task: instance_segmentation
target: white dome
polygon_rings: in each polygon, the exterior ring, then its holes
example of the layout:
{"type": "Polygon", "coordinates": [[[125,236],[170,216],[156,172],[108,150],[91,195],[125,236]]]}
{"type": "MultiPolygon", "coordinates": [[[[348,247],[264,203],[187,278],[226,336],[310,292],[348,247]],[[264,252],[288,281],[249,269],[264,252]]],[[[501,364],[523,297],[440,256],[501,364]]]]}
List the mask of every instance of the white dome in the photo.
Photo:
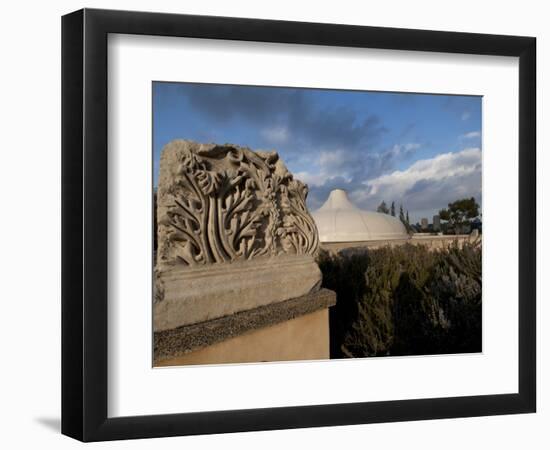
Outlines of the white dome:
{"type": "Polygon", "coordinates": [[[405,239],[409,238],[406,228],[400,220],[388,214],[366,211],[359,209],[350,202],[345,191],[341,189],[334,189],[330,194],[327,200],[322,207],[312,213],[319,233],[320,242],[348,242],[405,239]]]}

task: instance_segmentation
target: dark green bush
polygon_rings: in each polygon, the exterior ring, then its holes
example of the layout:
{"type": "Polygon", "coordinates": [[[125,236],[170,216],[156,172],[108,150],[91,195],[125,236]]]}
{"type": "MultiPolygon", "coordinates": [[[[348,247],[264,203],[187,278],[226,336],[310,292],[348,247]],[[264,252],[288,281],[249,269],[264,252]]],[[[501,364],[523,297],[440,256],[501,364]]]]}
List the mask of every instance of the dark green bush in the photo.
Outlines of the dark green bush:
{"type": "Polygon", "coordinates": [[[481,247],[477,244],[464,244],[463,248],[453,246],[446,250],[433,251],[425,247],[408,245],[371,249],[354,249],[335,256],[323,251],[319,257],[319,264],[323,273],[323,286],[337,292],[337,304],[330,311],[331,358],[394,355],[409,355],[475,352],[481,351],[481,247]]]}

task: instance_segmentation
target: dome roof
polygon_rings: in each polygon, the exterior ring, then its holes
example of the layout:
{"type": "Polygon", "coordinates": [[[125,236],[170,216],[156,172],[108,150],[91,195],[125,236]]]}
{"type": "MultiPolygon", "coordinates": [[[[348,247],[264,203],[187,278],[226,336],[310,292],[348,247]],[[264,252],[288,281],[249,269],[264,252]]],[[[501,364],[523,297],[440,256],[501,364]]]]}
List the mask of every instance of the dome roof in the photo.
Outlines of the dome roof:
{"type": "Polygon", "coordinates": [[[361,210],[351,203],[345,190],[335,188],[330,194],[327,200],[322,207],[311,213],[317,225],[320,242],[348,242],[382,240],[403,239],[409,238],[406,228],[400,220],[388,214],[361,210]]]}

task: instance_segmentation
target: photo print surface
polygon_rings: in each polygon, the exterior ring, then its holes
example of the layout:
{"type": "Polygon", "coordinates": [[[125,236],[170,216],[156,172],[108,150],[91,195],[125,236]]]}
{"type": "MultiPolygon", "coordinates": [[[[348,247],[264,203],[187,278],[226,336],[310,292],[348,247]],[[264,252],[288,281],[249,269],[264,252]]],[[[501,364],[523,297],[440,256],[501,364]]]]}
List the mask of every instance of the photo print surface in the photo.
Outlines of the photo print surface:
{"type": "Polygon", "coordinates": [[[168,366],[468,353],[482,352],[482,264],[482,97],[474,96],[165,82],[152,82],[153,117],[154,279],[153,312],[154,366],[168,366]]]}

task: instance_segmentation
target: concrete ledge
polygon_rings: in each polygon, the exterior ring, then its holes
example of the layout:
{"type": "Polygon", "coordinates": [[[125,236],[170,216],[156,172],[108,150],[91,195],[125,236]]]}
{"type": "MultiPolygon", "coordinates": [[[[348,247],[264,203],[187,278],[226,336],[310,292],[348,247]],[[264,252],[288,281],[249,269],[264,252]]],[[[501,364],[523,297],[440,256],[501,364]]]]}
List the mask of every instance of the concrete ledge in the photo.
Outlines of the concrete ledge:
{"type": "Polygon", "coordinates": [[[153,308],[153,331],[159,332],[208,321],[271,304],[288,300],[308,293],[318,288],[322,279],[321,271],[311,255],[292,255],[266,258],[257,258],[245,261],[237,261],[229,263],[211,264],[194,268],[179,266],[161,271],[156,278],[156,290],[153,308]]]}
{"type": "Polygon", "coordinates": [[[154,333],[154,366],[163,365],[161,361],[174,359],[208,346],[239,336],[243,334],[287,321],[333,306],[336,302],[336,295],[333,291],[322,289],[316,292],[281,302],[271,304],[208,321],[154,333]]]}

